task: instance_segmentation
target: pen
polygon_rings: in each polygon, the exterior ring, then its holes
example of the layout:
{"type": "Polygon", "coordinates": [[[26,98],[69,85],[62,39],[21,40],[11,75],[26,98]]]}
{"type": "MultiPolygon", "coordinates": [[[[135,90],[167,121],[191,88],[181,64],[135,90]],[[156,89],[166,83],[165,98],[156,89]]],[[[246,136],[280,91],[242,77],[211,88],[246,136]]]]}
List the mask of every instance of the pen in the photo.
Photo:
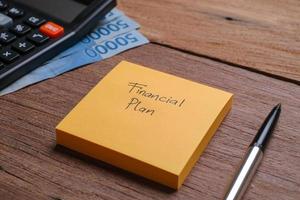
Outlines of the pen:
{"type": "Polygon", "coordinates": [[[281,104],[274,107],[265,120],[252,142],[249,147],[247,152],[235,177],[232,182],[224,199],[225,200],[240,200],[243,195],[249,183],[261,161],[263,156],[264,151],[273,131],[274,128],[278,120],[281,110],[281,104]]]}

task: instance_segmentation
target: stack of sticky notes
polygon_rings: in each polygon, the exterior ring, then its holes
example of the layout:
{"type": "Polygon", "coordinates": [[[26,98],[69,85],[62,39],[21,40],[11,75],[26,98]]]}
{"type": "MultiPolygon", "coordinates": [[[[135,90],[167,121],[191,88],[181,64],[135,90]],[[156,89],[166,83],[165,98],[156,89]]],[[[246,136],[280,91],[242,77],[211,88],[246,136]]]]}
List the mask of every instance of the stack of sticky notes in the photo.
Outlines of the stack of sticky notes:
{"type": "Polygon", "coordinates": [[[118,65],[95,86],[81,101],[60,123],[56,128],[57,143],[66,147],[155,181],[175,189],[179,188],[205,148],[231,107],[233,95],[227,92],[144,67],[124,61],[118,65]]]}

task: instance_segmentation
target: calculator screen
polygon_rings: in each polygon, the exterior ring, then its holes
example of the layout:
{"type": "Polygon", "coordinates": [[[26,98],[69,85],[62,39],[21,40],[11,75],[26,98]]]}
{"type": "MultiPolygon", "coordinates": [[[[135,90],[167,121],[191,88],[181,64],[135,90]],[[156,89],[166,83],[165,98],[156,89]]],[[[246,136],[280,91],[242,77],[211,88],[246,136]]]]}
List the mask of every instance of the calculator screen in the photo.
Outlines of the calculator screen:
{"type": "Polygon", "coordinates": [[[69,23],[73,21],[88,5],[88,4],[92,2],[92,0],[15,0],[15,1],[28,6],[36,9],[48,15],[59,19],[67,23],[69,23]]]}

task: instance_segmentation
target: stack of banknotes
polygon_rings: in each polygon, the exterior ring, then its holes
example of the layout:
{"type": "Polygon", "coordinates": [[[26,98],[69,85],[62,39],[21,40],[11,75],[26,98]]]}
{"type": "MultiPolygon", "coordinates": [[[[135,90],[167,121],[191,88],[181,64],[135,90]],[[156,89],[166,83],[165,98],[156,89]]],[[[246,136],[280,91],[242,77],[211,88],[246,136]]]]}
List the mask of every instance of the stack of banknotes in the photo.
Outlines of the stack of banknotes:
{"type": "Polygon", "coordinates": [[[51,60],[50,60],[30,73],[24,76],[6,88],[0,91],[0,96],[11,93],[32,84],[51,78],[55,77],[61,74],[79,67],[88,64],[108,58],[127,50],[144,44],[149,43],[148,39],[136,30],[140,27],[136,22],[124,15],[125,14],[117,9],[114,9],[101,20],[99,22],[98,26],[74,46],[61,53],[51,60]]]}

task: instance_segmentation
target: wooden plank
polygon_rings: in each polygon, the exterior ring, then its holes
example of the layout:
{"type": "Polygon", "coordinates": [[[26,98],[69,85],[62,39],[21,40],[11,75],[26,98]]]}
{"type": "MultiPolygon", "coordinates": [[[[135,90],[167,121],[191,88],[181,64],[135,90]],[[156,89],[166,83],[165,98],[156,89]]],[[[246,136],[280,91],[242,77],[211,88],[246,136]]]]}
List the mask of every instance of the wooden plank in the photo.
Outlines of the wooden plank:
{"type": "Polygon", "coordinates": [[[225,62],[233,63],[237,66],[276,75],[284,79],[293,79],[294,83],[300,80],[300,0],[294,0],[277,1],[271,0],[254,0],[250,1],[242,0],[229,0],[225,1],[209,0],[196,1],[192,0],[151,0],[153,1],[143,0],[138,1],[132,0],[119,0],[119,6],[128,15],[135,19],[141,24],[143,33],[153,42],[192,52],[199,55],[204,55],[225,62]]]}
{"type": "Polygon", "coordinates": [[[299,121],[300,105],[300,89],[296,84],[280,81],[275,79],[206,59],[187,54],[154,44],[150,44],[127,52],[105,61],[96,63],[27,88],[15,93],[0,98],[0,199],[114,199],[200,199],[217,200],[222,199],[226,186],[231,179],[243,155],[265,116],[276,103],[281,102],[283,106],[283,112],[268,148],[263,161],[246,194],[245,199],[261,199],[272,200],[276,199],[295,200],[300,194],[300,137],[299,133],[300,125],[299,121]],[[124,59],[185,78],[226,90],[235,94],[233,109],[219,129],[180,190],[176,192],[98,161],[86,157],[60,147],[55,147],[55,127],[64,117],[93,86],[119,62],[124,59]]]}

